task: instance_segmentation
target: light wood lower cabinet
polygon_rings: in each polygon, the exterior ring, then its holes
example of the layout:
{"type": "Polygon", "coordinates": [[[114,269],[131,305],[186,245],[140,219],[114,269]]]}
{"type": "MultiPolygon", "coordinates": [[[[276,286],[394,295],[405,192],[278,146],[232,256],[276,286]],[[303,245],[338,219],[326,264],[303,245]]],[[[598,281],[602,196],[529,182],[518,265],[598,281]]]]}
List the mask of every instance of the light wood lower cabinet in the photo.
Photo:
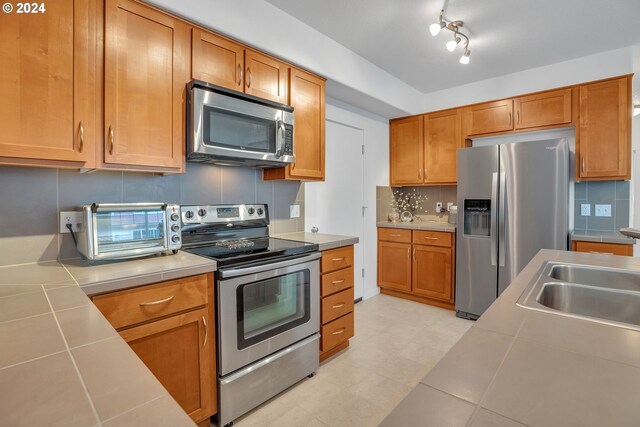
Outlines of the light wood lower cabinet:
{"type": "Polygon", "coordinates": [[[618,244],[598,242],[574,241],[572,243],[572,250],[578,252],[584,252],[615,255],[633,256],[633,244],[618,244]]]}
{"type": "Polygon", "coordinates": [[[348,246],[339,248],[323,251],[321,262],[321,303],[320,307],[321,325],[320,361],[324,360],[349,346],[349,339],[354,336],[354,279],[353,260],[354,246],[348,246]]]}
{"type": "Polygon", "coordinates": [[[378,284],[382,293],[454,310],[455,237],[455,233],[414,230],[400,230],[381,227],[378,230],[378,284]],[[408,233],[410,243],[398,243],[397,239],[405,239],[408,233]],[[393,238],[397,241],[387,241],[393,238]]]}
{"type": "Polygon", "coordinates": [[[93,296],[93,302],[166,389],[195,422],[205,421],[217,411],[215,372],[215,339],[213,274],[211,273],[93,296]]]}

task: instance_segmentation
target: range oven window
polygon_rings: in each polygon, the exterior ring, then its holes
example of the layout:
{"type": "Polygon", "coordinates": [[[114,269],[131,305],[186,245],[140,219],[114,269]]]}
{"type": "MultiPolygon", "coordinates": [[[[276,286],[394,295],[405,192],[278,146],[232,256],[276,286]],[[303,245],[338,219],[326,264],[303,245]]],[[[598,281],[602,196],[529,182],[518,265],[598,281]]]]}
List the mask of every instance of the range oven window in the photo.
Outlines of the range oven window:
{"type": "Polygon", "coordinates": [[[288,274],[240,286],[237,289],[238,349],[240,350],[267,339],[309,321],[310,315],[310,270],[302,270],[288,274]]]}
{"type": "Polygon", "coordinates": [[[156,210],[114,211],[98,211],[96,214],[96,227],[98,250],[101,253],[121,250],[131,246],[138,248],[160,246],[164,244],[165,217],[163,210],[156,210]]]}
{"type": "Polygon", "coordinates": [[[257,152],[272,153],[276,152],[276,124],[274,120],[268,120],[231,111],[220,109],[205,105],[203,109],[203,137],[205,145],[223,147],[238,150],[244,150],[257,152]]]}

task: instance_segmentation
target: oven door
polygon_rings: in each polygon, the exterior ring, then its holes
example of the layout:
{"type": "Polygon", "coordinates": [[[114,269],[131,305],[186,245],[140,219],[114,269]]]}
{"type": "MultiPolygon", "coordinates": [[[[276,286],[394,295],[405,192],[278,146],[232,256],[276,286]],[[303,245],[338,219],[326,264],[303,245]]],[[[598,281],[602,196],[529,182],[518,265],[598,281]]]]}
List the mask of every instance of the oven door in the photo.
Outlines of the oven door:
{"type": "Polygon", "coordinates": [[[220,271],[217,283],[218,304],[219,374],[223,376],[297,342],[319,331],[319,252],[306,256],[265,265],[220,271]]]}

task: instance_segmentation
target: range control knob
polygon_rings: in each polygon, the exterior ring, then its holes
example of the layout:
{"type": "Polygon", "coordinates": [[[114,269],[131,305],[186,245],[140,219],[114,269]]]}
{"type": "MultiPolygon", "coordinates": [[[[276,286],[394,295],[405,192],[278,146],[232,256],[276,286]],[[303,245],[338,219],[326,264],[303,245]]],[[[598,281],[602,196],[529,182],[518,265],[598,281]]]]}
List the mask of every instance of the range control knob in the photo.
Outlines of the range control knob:
{"type": "Polygon", "coordinates": [[[253,215],[255,213],[255,209],[253,207],[249,207],[251,208],[248,208],[248,213],[249,215],[253,215]]]}
{"type": "Polygon", "coordinates": [[[260,216],[263,215],[264,211],[262,208],[258,208],[257,210],[257,214],[260,216]]]}
{"type": "Polygon", "coordinates": [[[177,213],[173,213],[170,215],[170,219],[173,221],[178,221],[179,219],[179,215],[177,213]]]}
{"type": "Polygon", "coordinates": [[[193,211],[190,211],[190,210],[185,213],[185,217],[188,219],[190,219],[194,217],[194,215],[193,211]]]}
{"type": "MultiPolygon", "coordinates": [[[[174,232],[178,232],[180,230],[180,226],[178,224],[174,224],[171,226],[171,230],[174,232]]],[[[177,237],[176,235],[175,237],[177,237]]]]}
{"type": "Polygon", "coordinates": [[[180,241],[180,236],[176,235],[175,234],[172,238],[172,242],[177,243],[180,241]]]}
{"type": "Polygon", "coordinates": [[[206,216],[207,212],[205,209],[199,209],[198,211],[198,215],[202,217],[206,216]]]}

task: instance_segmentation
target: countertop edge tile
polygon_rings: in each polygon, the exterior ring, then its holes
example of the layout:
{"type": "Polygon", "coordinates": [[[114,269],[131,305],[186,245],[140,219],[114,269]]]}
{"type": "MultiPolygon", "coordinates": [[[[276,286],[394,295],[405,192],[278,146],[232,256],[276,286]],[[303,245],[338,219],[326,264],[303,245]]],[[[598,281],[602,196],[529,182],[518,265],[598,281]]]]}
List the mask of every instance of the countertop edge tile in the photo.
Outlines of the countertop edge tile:
{"type": "Polygon", "coordinates": [[[455,224],[451,224],[447,222],[433,222],[425,221],[413,223],[394,223],[386,221],[380,221],[376,223],[376,227],[389,228],[409,229],[414,230],[439,231],[444,232],[455,232],[457,228],[455,224]]]}
{"type": "Polygon", "coordinates": [[[318,244],[320,252],[321,251],[359,244],[359,238],[354,236],[340,235],[305,232],[293,232],[291,233],[286,233],[271,235],[271,237],[302,242],[318,244]]]}
{"type": "Polygon", "coordinates": [[[604,243],[623,244],[635,244],[635,239],[625,236],[618,232],[614,231],[594,231],[576,230],[570,234],[571,241],[598,242],[604,243]]]}

